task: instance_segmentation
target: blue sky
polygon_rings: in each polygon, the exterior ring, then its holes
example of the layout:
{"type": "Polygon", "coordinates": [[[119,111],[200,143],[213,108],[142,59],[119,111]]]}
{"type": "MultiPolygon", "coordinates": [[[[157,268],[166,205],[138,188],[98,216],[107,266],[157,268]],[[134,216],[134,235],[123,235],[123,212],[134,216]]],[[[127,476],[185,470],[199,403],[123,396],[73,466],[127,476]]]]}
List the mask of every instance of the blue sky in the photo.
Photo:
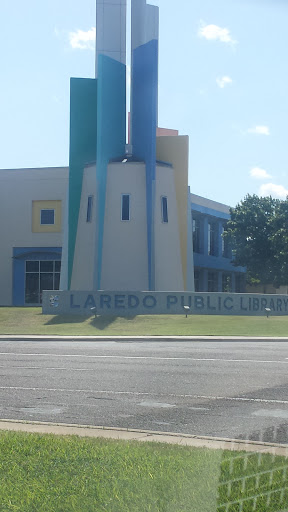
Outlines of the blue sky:
{"type": "MultiPolygon", "coordinates": [[[[287,140],[288,100],[288,72],[287,59],[288,37],[288,2],[281,0],[150,0],[160,7],[159,115],[159,126],[179,129],[180,133],[190,136],[190,158],[189,181],[192,192],[233,206],[248,193],[284,198],[288,192],[288,145],[287,140]]],[[[94,77],[94,49],[96,0],[1,0],[0,13],[1,26],[0,37],[1,60],[0,103],[0,168],[59,166],[68,165],[69,138],[69,77],[94,77]]]]}

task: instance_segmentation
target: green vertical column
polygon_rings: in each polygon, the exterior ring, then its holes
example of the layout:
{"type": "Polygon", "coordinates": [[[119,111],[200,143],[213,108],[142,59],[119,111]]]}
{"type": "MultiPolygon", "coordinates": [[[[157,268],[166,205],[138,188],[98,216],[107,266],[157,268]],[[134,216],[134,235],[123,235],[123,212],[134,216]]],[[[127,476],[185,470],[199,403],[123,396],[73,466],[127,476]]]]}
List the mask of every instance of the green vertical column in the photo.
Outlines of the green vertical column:
{"type": "Polygon", "coordinates": [[[97,147],[97,79],[91,79],[72,78],[70,82],[70,139],[69,162],[69,181],[68,248],[68,268],[62,270],[68,273],[68,289],[70,289],[72,274],[78,223],[82,186],[84,167],[89,163],[96,161],[97,147]]]}

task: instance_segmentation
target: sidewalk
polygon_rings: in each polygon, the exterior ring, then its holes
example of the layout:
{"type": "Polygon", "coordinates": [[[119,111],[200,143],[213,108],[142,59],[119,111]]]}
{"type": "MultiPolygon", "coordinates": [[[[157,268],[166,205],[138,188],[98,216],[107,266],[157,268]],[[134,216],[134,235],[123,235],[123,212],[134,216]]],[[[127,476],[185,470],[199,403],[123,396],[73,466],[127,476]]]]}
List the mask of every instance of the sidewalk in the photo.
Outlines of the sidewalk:
{"type": "Polygon", "coordinates": [[[99,336],[69,336],[47,335],[2,335],[0,337],[0,341],[42,341],[221,341],[264,341],[288,341],[288,337],[267,337],[227,336],[107,336],[103,335],[99,336]]]}
{"type": "Polygon", "coordinates": [[[160,432],[132,429],[123,429],[108,427],[71,424],[61,424],[46,422],[32,422],[17,420],[0,419],[0,430],[59,435],[76,435],[82,437],[102,438],[118,440],[145,442],[156,442],[203,448],[262,453],[267,453],[288,457],[288,445],[284,445],[273,443],[262,443],[254,441],[246,441],[184,434],[165,432],[160,432]]]}

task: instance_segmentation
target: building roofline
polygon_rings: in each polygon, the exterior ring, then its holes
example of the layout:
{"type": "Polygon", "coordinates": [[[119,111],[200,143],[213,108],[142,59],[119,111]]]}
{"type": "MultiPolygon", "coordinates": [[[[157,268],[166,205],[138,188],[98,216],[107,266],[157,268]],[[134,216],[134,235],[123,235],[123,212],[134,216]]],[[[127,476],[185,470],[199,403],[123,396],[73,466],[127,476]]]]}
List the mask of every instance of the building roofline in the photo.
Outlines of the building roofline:
{"type": "Polygon", "coordinates": [[[69,168],[68,164],[67,166],[50,166],[44,167],[46,166],[39,167],[35,167],[17,168],[0,168],[0,172],[3,171],[31,171],[36,170],[34,171],[47,170],[57,170],[55,169],[64,170],[69,169],[69,168]]]}
{"type": "Polygon", "coordinates": [[[210,199],[191,193],[190,196],[191,203],[194,204],[218,211],[230,215],[230,206],[210,199]]]}

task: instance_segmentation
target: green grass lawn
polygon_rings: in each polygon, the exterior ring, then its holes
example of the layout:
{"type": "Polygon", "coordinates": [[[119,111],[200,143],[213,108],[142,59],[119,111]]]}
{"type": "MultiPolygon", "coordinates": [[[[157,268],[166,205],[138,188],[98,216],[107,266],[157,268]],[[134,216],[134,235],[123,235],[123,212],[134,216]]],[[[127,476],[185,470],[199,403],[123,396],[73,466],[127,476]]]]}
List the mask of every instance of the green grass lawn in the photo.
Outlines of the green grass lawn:
{"type": "Polygon", "coordinates": [[[150,335],[213,335],[270,336],[288,336],[288,316],[266,318],[265,316],[221,316],[191,315],[186,319],[184,315],[163,315],[137,316],[133,318],[109,317],[88,317],[60,315],[58,316],[42,315],[42,308],[16,308],[0,307],[0,334],[28,334],[61,335],[129,335],[133,336],[150,335]]]}
{"type": "Polygon", "coordinates": [[[288,500],[288,462],[286,458],[269,455],[248,454],[186,447],[156,443],[145,443],[114,441],[110,440],[7,432],[0,432],[0,510],[4,512],[188,512],[242,512],[273,512],[287,510],[288,500]]]}

